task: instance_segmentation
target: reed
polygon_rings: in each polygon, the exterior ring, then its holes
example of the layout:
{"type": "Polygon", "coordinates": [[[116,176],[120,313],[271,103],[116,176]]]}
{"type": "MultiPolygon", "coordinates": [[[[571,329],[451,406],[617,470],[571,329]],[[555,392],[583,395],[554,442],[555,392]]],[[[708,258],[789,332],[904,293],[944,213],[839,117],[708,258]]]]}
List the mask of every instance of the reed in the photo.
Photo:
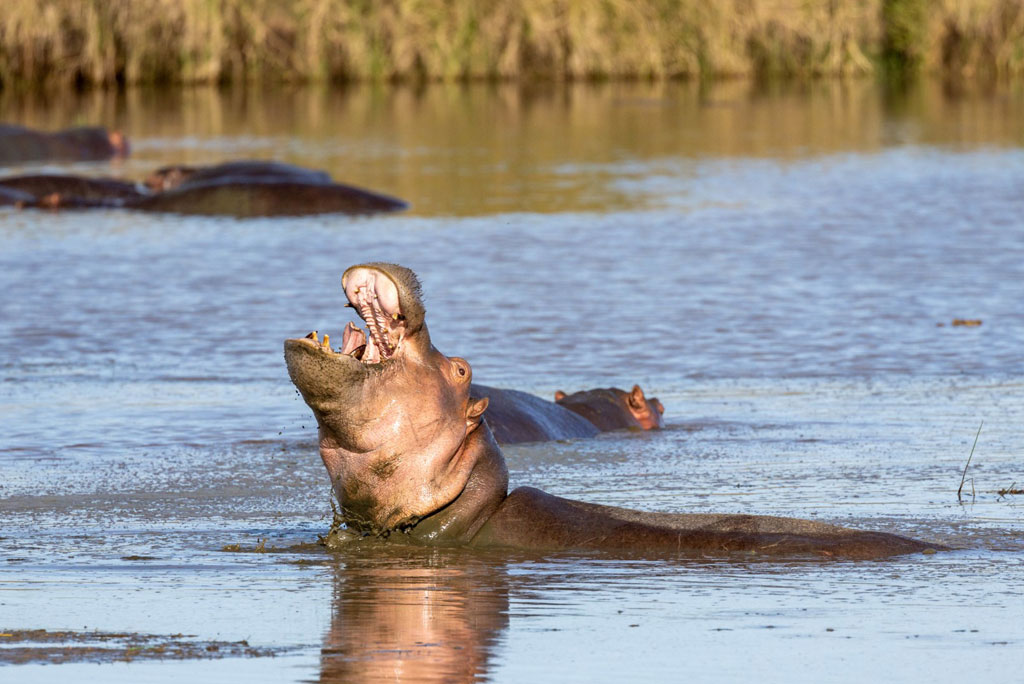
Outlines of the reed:
{"type": "Polygon", "coordinates": [[[0,85],[100,85],[175,82],[294,81],[643,78],[750,76],[827,76],[869,74],[883,66],[957,74],[1015,75],[1024,72],[1024,0],[621,0],[4,0],[0,21],[0,85]]]}

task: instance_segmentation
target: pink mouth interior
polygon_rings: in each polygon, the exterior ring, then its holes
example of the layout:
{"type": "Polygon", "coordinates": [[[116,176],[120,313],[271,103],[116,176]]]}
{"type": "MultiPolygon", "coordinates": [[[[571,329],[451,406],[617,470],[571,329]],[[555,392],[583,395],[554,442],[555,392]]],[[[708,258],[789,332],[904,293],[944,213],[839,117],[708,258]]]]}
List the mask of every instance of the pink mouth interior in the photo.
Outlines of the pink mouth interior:
{"type": "Polygon", "coordinates": [[[322,349],[331,353],[339,353],[351,356],[366,364],[375,364],[393,358],[400,348],[406,332],[405,318],[400,310],[398,289],[392,280],[382,272],[375,269],[360,267],[347,272],[342,282],[350,307],[354,308],[368,327],[365,332],[350,321],[343,330],[342,347],[336,352],[330,347],[329,336],[325,335],[323,343],[319,341],[315,330],[306,337],[319,343],[322,349]]]}

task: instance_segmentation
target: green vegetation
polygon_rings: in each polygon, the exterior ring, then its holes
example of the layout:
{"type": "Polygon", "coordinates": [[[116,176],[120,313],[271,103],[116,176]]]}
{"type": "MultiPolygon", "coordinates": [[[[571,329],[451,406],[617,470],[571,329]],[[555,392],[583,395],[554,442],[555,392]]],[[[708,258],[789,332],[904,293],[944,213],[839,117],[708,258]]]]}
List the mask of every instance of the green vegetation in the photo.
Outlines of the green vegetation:
{"type": "Polygon", "coordinates": [[[893,69],[918,70],[925,62],[929,32],[929,2],[925,0],[882,0],[881,19],[884,28],[883,43],[883,58],[887,67],[893,69]]]}
{"type": "Polygon", "coordinates": [[[885,67],[905,71],[932,71],[952,75],[1015,75],[1024,72],[1024,0],[541,0],[5,0],[0,19],[0,84],[10,86],[47,84],[70,85],[179,82],[396,80],[644,78],[760,76],[826,76],[868,74],[885,67]]]}

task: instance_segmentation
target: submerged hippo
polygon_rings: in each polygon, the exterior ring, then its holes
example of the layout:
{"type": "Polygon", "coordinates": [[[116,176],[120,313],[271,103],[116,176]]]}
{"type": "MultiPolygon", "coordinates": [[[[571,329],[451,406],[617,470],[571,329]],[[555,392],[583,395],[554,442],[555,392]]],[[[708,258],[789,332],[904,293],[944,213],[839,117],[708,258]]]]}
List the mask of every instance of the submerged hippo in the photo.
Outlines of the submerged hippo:
{"type": "Polygon", "coordinates": [[[401,200],[354,187],[335,183],[313,183],[271,176],[235,178],[227,176],[201,183],[185,183],[176,189],[147,196],[127,206],[136,210],[194,215],[246,217],[294,216],[329,213],[366,214],[404,210],[408,205],[401,200]]]}
{"type": "Polygon", "coordinates": [[[275,161],[257,160],[239,160],[215,165],[198,167],[182,165],[174,165],[160,168],[145,179],[145,185],[154,192],[164,192],[185,185],[196,185],[230,178],[236,181],[244,181],[248,179],[273,179],[315,184],[328,184],[333,181],[325,171],[314,170],[275,161]]]}
{"type": "Polygon", "coordinates": [[[127,156],[129,149],[128,140],[119,132],[97,127],[78,127],[50,133],[13,125],[0,124],[0,164],[14,164],[39,161],[95,161],[127,156]]]}
{"type": "Polygon", "coordinates": [[[599,433],[599,429],[583,417],[556,404],[527,393],[515,390],[500,389],[474,383],[469,392],[473,398],[485,398],[489,401],[485,420],[496,441],[501,444],[505,444],[591,437],[599,433]]]}
{"type": "Polygon", "coordinates": [[[564,392],[556,392],[556,402],[551,402],[521,391],[495,388],[474,383],[471,388],[471,397],[490,399],[485,419],[497,442],[503,444],[593,437],[600,432],[628,428],[649,430],[663,427],[662,415],[665,410],[656,398],[646,399],[641,388],[636,384],[631,393],[614,388],[589,390],[566,396],[564,392]]]}
{"type": "Polygon", "coordinates": [[[284,342],[288,373],[317,420],[320,453],[341,506],[340,514],[349,539],[372,535],[394,542],[544,550],[608,550],[621,553],[722,553],[738,551],[790,556],[812,554],[830,557],[871,558],[937,548],[897,535],[849,529],[800,519],[745,515],[649,513],[569,500],[525,486],[508,493],[508,473],[502,453],[483,418],[489,399],[471,397],[472,370],[464,359],[445,356],[431,344],[417,277],[410,270],[395,264],[371,263],[350,267],[341,278],[345,294],[369,329],[366,333],[349,322],[339,352],[313,335],[284,342]]]}
{"type": "Polygon", "coordinates": [[[27,205],[49,208],[120,207],[144,197],[135,184],[110,178],[92,178],[70,175],[44,174],[35,174],[0,178],[0,187],[25,193],[34,198],[27,205]]]}
{"type": "Polygon", "coordinates": [[[646,430],[662,428],[664,408],[657,398],[646,398],[640,385],[634,385],[630,392],[615,388],[610,388],[587,390],[568,395],[562,391],[555,392],[555,400],[557,404],[585,418],[603,431],[607,431],[625,428],[636,428],[646,430]]]}
{"type": "Polygon", "coordinates": [[[13,206],[19,208],[32,205],[36,199],[33,195],[21,191],[0,186],[0,206],[13,206]]]}

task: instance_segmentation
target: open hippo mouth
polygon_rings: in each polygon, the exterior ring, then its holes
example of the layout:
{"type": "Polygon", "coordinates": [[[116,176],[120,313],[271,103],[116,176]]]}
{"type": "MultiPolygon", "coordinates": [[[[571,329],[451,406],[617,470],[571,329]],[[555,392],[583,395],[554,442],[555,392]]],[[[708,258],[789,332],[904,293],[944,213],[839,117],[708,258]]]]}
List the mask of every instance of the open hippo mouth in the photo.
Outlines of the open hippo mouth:
{"type": "Polygon", "coordinates": [[[355,309],[368,328],[365,332],[350,321],[343,330],[342,345],[336,352],[331,346],[329,335],[325,334],[322,343],[318,337],[318,331],[312,331],[305,337],[329,354],[337,353],[349,356],[365,364],[377,364],[391,359],[398,354],[408,331],[407,319],[401,308],[398,286],[387,274],[374,268],[355,267],[344,274],[342,284],[349,302],[347,306],[355,309]]]}
{"type": "Polygon", "coordinates": [[[354,309],[366,325],[365,331],[350,321],[343,329],[341,346],[336,349],[332,347],[329,335],[325,333],[321,341],[318,331],[311,331],[305,338],[288,340],[285,347],[325,356],[324,360],[335,359],[340,362],[357,361],[365,366],[371,366],[395,359],[416,333],[421,331],[423,314],[418,281],[409,269],[391,264],[365,264],[349,268],[342,277],[342,286],[348,300],[347,307],[354,309]]]}
{"type": "Polygon", "coordinates": [[[340,349],[332,349],[328,335],[285,340],[284,353],[289,375],[317,420],[320,453],[347,521],[365,532],[381,534],[409,525],[453,501],[466,485],[473,463],[462,448],[468,434],[480,424],[487,400],[470,398],[471,370],[468,363],[457,357],[448,358],[431,345],[419,284],[411,270],[393,264],[373,263],[350,267],[341,278],[346,297],[366,325],[365,331],[351,324],[346,327],[340,349]]]}

